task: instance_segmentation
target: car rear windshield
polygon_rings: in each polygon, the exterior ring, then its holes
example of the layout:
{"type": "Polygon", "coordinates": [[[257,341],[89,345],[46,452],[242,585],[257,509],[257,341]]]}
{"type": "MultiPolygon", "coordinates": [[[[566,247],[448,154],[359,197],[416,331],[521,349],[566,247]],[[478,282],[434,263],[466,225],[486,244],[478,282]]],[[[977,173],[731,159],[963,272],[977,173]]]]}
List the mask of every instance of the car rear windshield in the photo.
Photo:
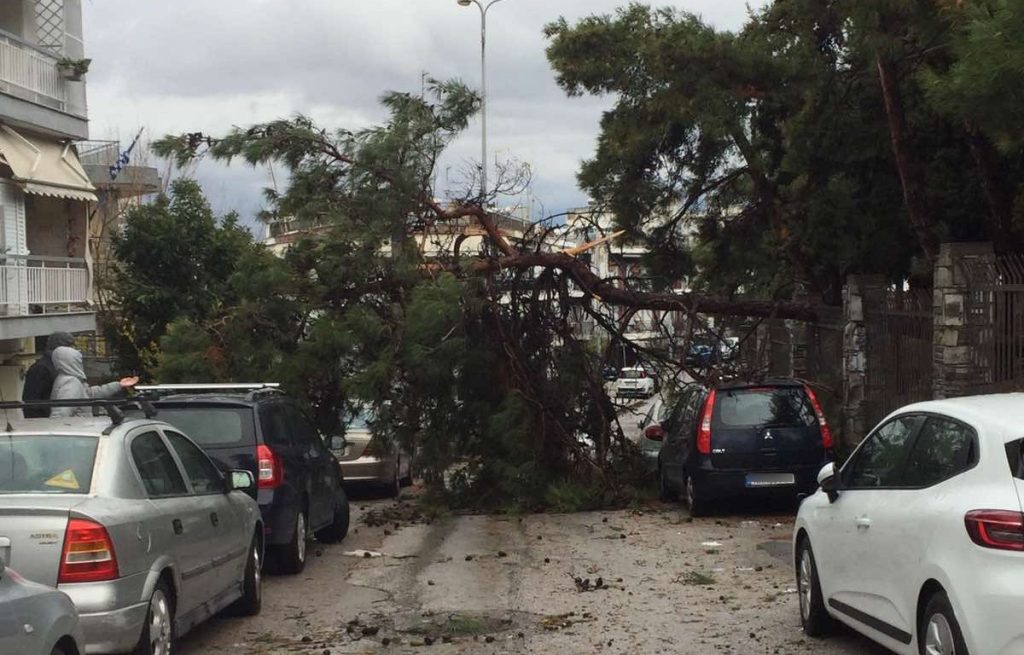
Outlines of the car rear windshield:
{"type": "Polygon", "coordinates": [[[1006,451],[1009,465],[1012,473],[1016,478],[1024,480],[1024,439],[1019,439],[1006,444],[1006,451]]]}
{"type": "Polygon", "coordinates": [[[87,436],[30,435],[0,436],[0,494],[40,493],[45,494],[81,494],[90,491],[99,438],[87,436]]]}
{"type": "Polygon", "coordinates": [[[175,407],[159,406],[157,418],[179,429],[201,447],[225,447],[253,445],[255,441],[253,425],[252,410],[246,407],[175,407]]]}
{"type": "Polygon", "coordinates": [[[644,371],[633,369],[623,369],[621,372],[620,377],[626,379],[640,379],[646,377],[646,375],[644,371]]]}
{"type": "Polygon", "coordinates": [[[804,391],[798,387],[762,387],[758,388],[730,389],[717,390],[714,418],[719,425],[726,427],[805,427],[815,425],[816,418],[812,407],[804,391]]]}

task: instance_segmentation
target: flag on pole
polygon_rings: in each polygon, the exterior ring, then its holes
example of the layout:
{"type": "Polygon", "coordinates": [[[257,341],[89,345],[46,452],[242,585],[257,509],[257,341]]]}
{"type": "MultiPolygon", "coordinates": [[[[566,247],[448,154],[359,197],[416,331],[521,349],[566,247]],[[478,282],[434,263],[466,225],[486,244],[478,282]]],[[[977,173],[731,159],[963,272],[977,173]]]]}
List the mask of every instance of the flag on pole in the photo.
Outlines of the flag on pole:
{"type": "Polygon", "coordinates": [[[120,153],[114,164],[109,167],[109,173],[111,180],[115,180],[123,168],[129,164],[131,154],[141,135],[144,128],[141,128],[128,148],[124,151],[120,153]]]}

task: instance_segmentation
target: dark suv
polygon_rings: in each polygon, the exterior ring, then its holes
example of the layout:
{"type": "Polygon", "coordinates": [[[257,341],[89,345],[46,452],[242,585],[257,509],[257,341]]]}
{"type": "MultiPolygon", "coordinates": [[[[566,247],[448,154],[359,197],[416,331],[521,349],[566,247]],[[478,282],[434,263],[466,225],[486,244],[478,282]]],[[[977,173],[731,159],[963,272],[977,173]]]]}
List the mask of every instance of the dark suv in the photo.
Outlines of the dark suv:
{"type": "Polygon", "coordinates": [[[152,400],[160,419],[179,428],[225,468],[250,470],[257,481],[257,489],[252,492],[259,505],[264,523],[265,541],[280,571],[292,574],[302,572],[306,559],[306,540],[311,532],[324,541],[340,541],[347,534],[349,523],[349,504],[343,488],[338,463],[312,422],[304,413],[296,401],[272,386],[234,384],[212,385],[168,385],[139,387],[139,391],[152,400]]]}
{"type": "Polygon", "coordinates": [[[662,495],[668,499],[682,493],[693,515],[705,514],[710,502],[738,496],[769,493],[812,494],[817,486],[816,476],[824,464],[832,460],[832,436],[814,392],[804,382],[788,378],[752,383],[728,383],[709,389],[695,387],[685,390],[661,426],[648,426],[644,436],[663,440],[658,459],[658,471],[662,495]]]}

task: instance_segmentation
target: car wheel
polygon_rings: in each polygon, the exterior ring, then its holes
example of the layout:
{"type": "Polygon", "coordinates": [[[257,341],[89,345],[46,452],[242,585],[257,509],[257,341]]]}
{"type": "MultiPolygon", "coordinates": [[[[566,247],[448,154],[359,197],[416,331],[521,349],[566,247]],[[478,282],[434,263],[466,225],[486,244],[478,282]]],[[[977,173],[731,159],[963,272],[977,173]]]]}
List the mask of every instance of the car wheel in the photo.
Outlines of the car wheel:
{"type": "Polygon", "coordinates": [[[700,485],[694,481],[693,477],[689,475],[685,475],[685,501],[690,513],[691,517],[698,517],[705,516],[708,512],[708,503],[702,496],[700,485]]]}
{"type": "Polygon", "coordinates": [[[818,637],[827,634],[832,626],[832,620],[825,607],[817,571],[816,563],[810,541],[805,537],[799,543],[796,561],[797,587],[801,621],[804,632],[811,637],[818,637]]]}
{"type": "Polygon", "coordinates": [[[944,592],[939,591],[933,594],[928,601],[919,626],[918,648],[921,655],[968,655],[968,651],[959,625],[948,597],[944,592]]]}
{"type": "Polygon", "coordinates": [[[295,524],[291,540],[277,550],[277,561],[280,571],[287,574],[297,574],[302,572],[306,564],[307,528],[305,510],[299,510],[296,515],[295,524]]]}
{"type": "Polygon", "coordinates": [[[665,473],[659,461],[658,468],[659,494],[661,499],[664,501],[673,501],[677,500],[677,494],[669,485],[665,477],[665,473]]]}
{"type": "Polygon", "coordinates": [[[245,567],[242,585],[243,595],[232,606],[232,613],[239,616],[254,616],[260,613],[262,604],[262,571],[263,563],[262,550],[259,538],[254,536],[250,547],[248,560],[245,567]]]}
{"type": "Polygon", "coordinates": [[[331,524],[316,532],[317,539],[329,543],[334,543],[339,542],[344,539],[348,532],[350,521],[350,508],[348,499],[343,489],[339,488],[337,492],[335,500],[334,517],[331,524]]]}
{"type": "Polygon", "coordinates": [[[146,618],[139,641],[132,655],[170,655],[176,650],[175,646],[176,638],[174,626],[174,616],[175,610],[173,594],[166,581],[160,579],[150,599],[146,618]]]}
{"type": "Polygon", "coordinates": [[[65,649],[59,645],[55,645],[51,651],[49,655],[69,655],[65,649]]]}

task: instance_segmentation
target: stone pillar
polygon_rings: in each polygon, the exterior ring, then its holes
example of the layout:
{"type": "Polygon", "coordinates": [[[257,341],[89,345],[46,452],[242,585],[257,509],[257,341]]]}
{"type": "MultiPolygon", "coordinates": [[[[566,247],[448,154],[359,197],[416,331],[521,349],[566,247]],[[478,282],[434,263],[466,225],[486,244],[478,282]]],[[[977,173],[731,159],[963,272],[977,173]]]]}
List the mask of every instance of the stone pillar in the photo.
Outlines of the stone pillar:
{"type": "Polygon", "coordinates": [[[933,349],[933,393],[935,398],[947,398],[968,395],[977,391],[979,385],[986,381],[990,373],[976,363],[987,359],[980,353],[980,326],[971,324],[969,317],[969,298],[971,286],[966,269],[994,265],[995,258],[992,243],[948,243],[941,245],[940,252],[935,264],[933,290],[933,349]]]}
{"type": "Polygon", "coordinates": [[[849,275],[844,290],[843,371],[843,437],[844,445],[851,448],[867,435],[878,419],[876,406],[883,366],[878,348],[871,348],[872,336],[877,340],[878,326],[872,326],[868,320],[867,307],[879,307],[884,300],[885,278],[880,275],[849,275]]]}

